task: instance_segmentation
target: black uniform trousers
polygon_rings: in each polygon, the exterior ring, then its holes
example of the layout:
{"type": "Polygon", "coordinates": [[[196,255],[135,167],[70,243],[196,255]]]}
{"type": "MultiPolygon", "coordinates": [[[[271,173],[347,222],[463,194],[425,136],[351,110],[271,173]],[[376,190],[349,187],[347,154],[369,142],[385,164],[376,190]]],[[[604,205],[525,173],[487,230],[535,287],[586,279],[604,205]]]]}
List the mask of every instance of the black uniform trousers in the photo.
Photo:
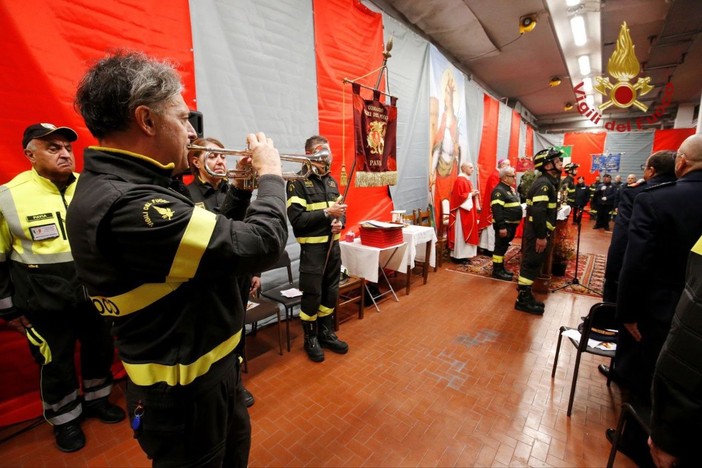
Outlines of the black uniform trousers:
{"type": "Polygon", "coordinates": [[[128,412],[134,428],[134,416],[138,403],[142,403],[143,413],[140,427],[135,430],[135,437],[155,467],[230,467],[243,468],[247,466],[251,443],[251,424],[241,388],[238,357],[234,353],[226,358],[224,376],[211,385],[196,392],[184,387],[159,394],[158,384],[150,387],[141,387],[127,381],[128,412]]]}
{"type": "MultiPolygon", "coordinates": [[[[503,238],[499,234],[499,230],[493,226],[495,230],[495,243],[493,253],[493,259],[495,256],[504,257],[509,247],[510,243],[514,238],[518,224],[505,223],[505,227],[507,231],[507,236],[503,238]]],[[[499,263],[504,263],[502,262],[496,262],[499,263]]]]}
{"type": "Polygon", "coordinates": [[[83,411],[79,408],[81,401],[78,392],[79,387],[75,365],[76,341],[80,342],[80,370],[83,386],[83,394],[86,402],[109,396],[112,382],[111,367],[114,355],[114,343],[104,319],[89,303],[85,302],[77,308],[60,312],[25,312],[33,327],[26,330],[30,350],[35,360],[41,367],[41,377],[40,386],[45,418],[53,425],[65,424],[76,419],[83,411]]]}
{"type": "Polygon", "coordinates": [[[528,285],[531,285],[541,272],[542,265],[552,242],[550,237],[547,237],[547,246],[541,253],[537,253],[535,248],[536,240],[536,235],[533,226],[531,222],[525,222],[522,244],[522,258],[519,276],[520,278],[520,284],[524,284],[521,280],[523,278],[529,281],[528,285]]]}
{"type": "Polygon", "coordinates": [[[596,221],[595,228],[602,228],[609,229],[609,223],[610,213],[614,206],[607,204],[598,204],[598,208],[596,216],[596,221]]]}
{"type": "Polygon", "coordinates": [[[341,263],[340,245],[338,241],[333,241],[327,261],[327,254],[329,247],[329,243],[319,244],[301,244],[300,263],[300,275],[299,284],[303,295],[301,301],[301,312],[309,316],[315,316],[320,309],[320,305],[328,309],[330,314],[336,306],[340,279],[341,263]]]}

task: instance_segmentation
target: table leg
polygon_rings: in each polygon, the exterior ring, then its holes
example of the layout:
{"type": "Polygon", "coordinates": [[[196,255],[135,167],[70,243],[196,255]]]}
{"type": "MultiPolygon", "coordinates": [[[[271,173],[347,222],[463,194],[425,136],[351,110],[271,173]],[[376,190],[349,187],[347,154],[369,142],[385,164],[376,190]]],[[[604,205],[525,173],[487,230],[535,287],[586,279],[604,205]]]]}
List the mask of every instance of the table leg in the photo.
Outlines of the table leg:
{"type": "Polygon", "coordinates": [[[423,284],[427,283],[429,267],[430,257],[432,244],[431,240],[426,242],[425,256],[425,260],[423,266],[423,284]]]}

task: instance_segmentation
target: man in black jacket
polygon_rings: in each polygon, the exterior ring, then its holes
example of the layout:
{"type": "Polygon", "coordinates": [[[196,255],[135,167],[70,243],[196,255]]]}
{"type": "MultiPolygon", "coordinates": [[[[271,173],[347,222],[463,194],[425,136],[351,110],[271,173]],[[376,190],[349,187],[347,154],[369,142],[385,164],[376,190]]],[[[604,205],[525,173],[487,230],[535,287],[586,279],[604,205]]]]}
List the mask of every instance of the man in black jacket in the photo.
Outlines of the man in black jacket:
{"type": "Polygon", "coordinates": [[[593,196],[593,201],[597,208],[597,215],[594,229],[598,229],[602,228],[606,231],[609,231],[609,223],[611,211],[613,210],[616,202],[617,191],[615,187],[612,183],[612,179],[610,174],[605,174],[603,177],[603,183],[597,186],[596,190],[593,196]]]}
{"type": "Polygon", "coordinates": [[[505,269],[504,262],[504,256],[515,235],[518,226],[522,218],[522,208],[517,195],[513,186],[516,177],[514,167],[504,167],[499,170],[500,181],[493,190],[491,196],[491,206],[495,236],[495,245],[492,258],[493,262],[492,277],[502,280],[511,281],[514,275],[505,269]]]}
{"type": "Polygon", "coordinates": [[[252,165],[258,174],[258,198],[249,205],[244,221],[234,221],[193,205],[192,200],[170,188],[173,175],[187,170],[187,146],[197,136],[188,119],[190,112],[182,96],[182,83],[172,64],[135,52],[120,52],[103,58],[90,68],[79,84],[75,104],[100,146],[87,148],[84,157],[84,170],[77,185],[75,198],[68,211],[67,228],[79,278],[85,283],[94,304],[111,322],[119,353],[128,376],[126,398],[134,436],[156,466],[247,466],[251,440],[251,425],[240,387],[239,361],[235,349],[241,338],[244,312],[237,278],[276,262],[287,242],[284,183],[279,154],[263,132],[246,137],[252,154],[252,165]]]}
{"type": "Polygon", "coordinates": [[[651,432],[649,443],[652,456],[658,467],[689,466],[699,462],[698,445],[702,437],[702,355],[702,309],[702,236],[693,247],[688,259],[685,289],[677,306],[669,334],[659,356],[653,378],[652,396],[651,432]]]}

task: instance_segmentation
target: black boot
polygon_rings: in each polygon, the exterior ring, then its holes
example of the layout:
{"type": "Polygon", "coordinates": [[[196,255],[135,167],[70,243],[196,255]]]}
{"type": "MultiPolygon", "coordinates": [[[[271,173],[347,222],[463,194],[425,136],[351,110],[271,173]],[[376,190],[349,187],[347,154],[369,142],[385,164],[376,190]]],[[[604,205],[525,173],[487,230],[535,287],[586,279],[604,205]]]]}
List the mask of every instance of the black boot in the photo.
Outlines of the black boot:
{"type": "Polygon", "coordinates": [[[513,277],[513,274],[505,269],[503,263],[497,263],[493,262],[492,277],[498,279],[506,281],[512,281],[513,277]]]}
{"type": "Polygon", "coordinates": [[[106,424],[114,424],[120,422],[125,419],[126,415],[124,410],[117,406],[110,403],[107,397],[102,398],[84,403],[83,408],[83,413],[86,418],[95,418],[106,424]]]}
{"type": "MultiPolygon", "coordinates": [[[[531,286],[529,286],[530,290],[529,288],[531,298],[539,307],[544,308],[545,308],[545,303],[542,302],[537,300],[531,291],[531,286]]],[[[518,291],[520,291],[521,285],[518,285],[517,290],[518,291]]]]}
{"type": "Polygon", "coordinates": [[[77,419],[64,424],[54,426],[53,430],[55,437],[56,444],[59,450],[66,452],[74,452],[84,448],[86,441],[85,436],[77,419]]]}
{"type": "Polygon", "coordinates": [[[347,343],[338,339],[334,331],[333,323],[331,314],[326,316],[318,318],[319,328],[319,342],[322,347],[330,349],[333,352],[340,354],[344,354],[348,352],[349,347],[347,343]]]}
{"type": "Polygon", "coordinates": [[[311,360],[315,362],[322,362],[324,359],[324,353],[320,346],[317,334],[317,321],[307,321],[301,320],[304,333],[304,348],[311,360]]]}
{"type": "Polygon", "coordinates": [[[536,315],[542,315],[544,312],[544,306],[540,306],[533,296],[531,292],[531,286],[519,285],[517,290],[519,291],[517,300],[515,303],[515,309],[536,315]]]}

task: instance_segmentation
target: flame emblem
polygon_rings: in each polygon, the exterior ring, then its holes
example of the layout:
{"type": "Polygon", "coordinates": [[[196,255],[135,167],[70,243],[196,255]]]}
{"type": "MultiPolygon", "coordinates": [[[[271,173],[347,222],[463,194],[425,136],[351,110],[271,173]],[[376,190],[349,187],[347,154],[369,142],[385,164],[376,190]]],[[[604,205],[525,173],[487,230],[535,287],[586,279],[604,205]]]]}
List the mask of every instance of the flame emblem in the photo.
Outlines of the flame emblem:
{"type": "Polygon", "coordinates": [[[654,88],[650,84],[651,77],[639,78],[633,86],[630,81],[640,73],[640,65],[635,54],[635,47],[631,38],[626,22],[622,22],[615,49],[609,59],[607,71],[609,75],[618,81],[616,84],[611,84],[609,77],[596,76],[594,89],[599,93],[605,96],[609,96],[610,100],[604,102],[597,107],[602,111],[613,105],[620,108],[627,108],[633,105],[644,112],[648,110],[648,106],[639,101],[638,97],[648,93],[654,88]]]}

